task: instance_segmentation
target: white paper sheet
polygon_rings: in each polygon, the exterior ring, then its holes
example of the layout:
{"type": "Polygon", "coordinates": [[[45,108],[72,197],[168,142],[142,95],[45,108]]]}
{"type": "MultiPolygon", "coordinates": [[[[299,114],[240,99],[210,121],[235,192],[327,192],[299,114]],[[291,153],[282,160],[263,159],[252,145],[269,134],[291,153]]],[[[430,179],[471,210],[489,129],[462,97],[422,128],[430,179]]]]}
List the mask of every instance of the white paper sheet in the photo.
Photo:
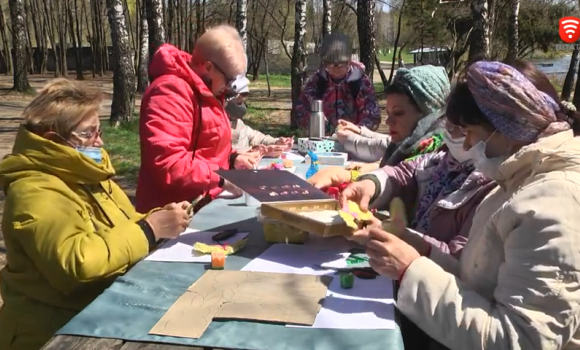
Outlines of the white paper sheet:
{"type": "MultiPolygon", "coordinates": [[[[380,276],[371,280],[356,278],[352,289],[341,289],[340,284],[340,277],[336,275],[330,284],[326,298],[312,328],[349,329],[395,329],[392,280],[380,276]]],[[[332,275],[334,271],[321,268],[320,265],[326,262],[334,262],[346,258],[345,249],[326,248],[321,245],[295,245],[275,244],[243,268],[242,270],[253,271],[306,274],[323,275],[327,274],[332,275]]],[[[289,325],[287,327],[298,327],[289,325]]]]}
{"type": "MultiPolygon", "coordinates": [[[[198,242],[209,244],[213,244],[217,243],[212,240],[212,236],[219,232],[212,232],[200,231],[192,229],[188,229],[181,234],[181,235],[174,239],[168,241],[147,257],[144,259],[150,261],[175,262],[186,262],[211,263],[211,256],[193,251],[193,245],[198,242]]],[[[238,232],[236,235],[220,243],[225,244],[233,244],[245,238],[250,233],[246,232],[238,232]]]]}

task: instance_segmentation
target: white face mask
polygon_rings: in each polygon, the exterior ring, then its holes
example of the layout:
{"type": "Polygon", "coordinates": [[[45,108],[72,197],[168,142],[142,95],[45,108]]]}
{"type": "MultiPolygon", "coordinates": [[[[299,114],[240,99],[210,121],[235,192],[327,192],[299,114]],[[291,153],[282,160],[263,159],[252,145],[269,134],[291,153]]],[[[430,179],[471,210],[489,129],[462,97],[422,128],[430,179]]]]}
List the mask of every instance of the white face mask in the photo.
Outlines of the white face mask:
{"type": "Polygon", "coordinates": [[[485,141],[480,141],[475,145],[469,149],[468,153],[473,161],[476,169],[489,179],[495,179],[498,170],[502,163],[509,158],[509,155],[490,158],[486,157],[486,145],[489,140],[493,135],[493,134],[485,141]]]}
{"type": "Polygon", "coordinates": [[[463,145],[465,138],[464,136],[459,138],[453,138],[451,134],[446,130],[444,130],[443,136],[445,144],[446,144],[452,157],[461,163],[464,163],[471,160],[470,153],[463,149],[463,145]]]}

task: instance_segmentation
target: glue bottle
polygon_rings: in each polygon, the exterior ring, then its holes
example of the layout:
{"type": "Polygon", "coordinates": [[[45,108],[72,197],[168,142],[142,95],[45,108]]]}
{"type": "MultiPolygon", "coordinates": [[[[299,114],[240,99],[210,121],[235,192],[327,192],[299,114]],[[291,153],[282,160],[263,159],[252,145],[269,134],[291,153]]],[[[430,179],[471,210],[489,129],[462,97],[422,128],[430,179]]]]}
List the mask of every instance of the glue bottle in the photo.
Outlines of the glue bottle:
{"type": "Polygon", "coordinates": [[[309,139],[322,139],[325,135],[325,117],[322,108],[322,100],[313,100],[311,106],[311,110],[309,128],[309,139]]]}

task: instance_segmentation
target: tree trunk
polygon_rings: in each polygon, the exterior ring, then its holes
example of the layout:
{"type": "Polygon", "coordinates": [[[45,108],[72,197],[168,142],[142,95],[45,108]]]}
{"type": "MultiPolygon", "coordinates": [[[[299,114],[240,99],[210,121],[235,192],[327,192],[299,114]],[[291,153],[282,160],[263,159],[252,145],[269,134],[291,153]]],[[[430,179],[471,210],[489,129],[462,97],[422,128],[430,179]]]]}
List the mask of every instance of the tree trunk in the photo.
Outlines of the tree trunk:
{"type": "Polygon", "coordinates": [[[133,56],[130,48],[130,44],[123,4],[122,0],[107,0],[108,16],[109,20],[114,61],[113,68],[113,97],[112,101],[110,121],[112,126],[117,126],[120,121],[127,121],[132,119],[134,106],[135,94],[135,75],[133,61],[133,56]]]}
{"type": "Polygon", "coordinates": [[[520,0],[511,0],[511,12],[508,21],[508,52],[506,56],[506,60],[512,60],[516,59],[519,51],[519,30],[518,28],[519,16],[520,0]]]}
{"type": "Polygon", "coordinates": [[[21,92],[26,92],[30,91],[31,87],[28,80],[29,62],[27,53],[26,20],[23,0],[9,0],[9,4],[12,27],[12,40],[13,62],[14,72],[13,77],[14,81],[13,90],[21,92]]]}
{"type": "Polygon", "coordinates": [[[303,84],[305,66],[304,65],[305,52],[304,51],[304,42],[306,31],[306,0],[295,0],[295,17],[294,40],[293,52],[291,62],[291,91],[292,103],[291,128],[298,128],[298,121],[296,117],[295,110],[296,104],[300,97],[303,84]]]}
{"type": "Polygon", "coordinates": [[[239,32],[246,52],[246,54],[248,50],[247,45],[248,40],[247,25],[247,0],[237,0],[236,24],[237,29],[239,32]]]}
{"type": "Polygon", "coordinates": [[[360,53],[360,60],[365,66],[365,72],[371,81],[373,80],[374,65],[375,47],[374,19],[375,9],[375,0],[357,0],[357,27],[359,39],[360,53]]]}
{"type": "Polygon", "coordinates": [[[332,20],[331,13],[332,5],[330,0],[323,0],[323,13],[322,32],[322,36],[323,38],[327,35],[331,34],[332,28],[332,20]]]}
{"type": "Polygon", "coordinates": [[[569,101],[571,96],[572,90],[574,86],[574,80],[576,76],[578,67],[579,45],[574,45],[574,50],[573,50],[571,59],[568,71],[566,75],[562,89],[561,98],[564,101],[569,101]]]}
{"type": "Polygon", "coordinates": [[[163,18],[163,0],[144,0],[144,5],[146,9],[147,13],[148,30],[149,30],[148,36],[150,49],[149,52],[149,60],[153,59],[153,56],[157,49],[165,43],[165,38],[163,18]]]}
{"type": "Polygon", "coordinates": [[[393,52],[392,61],[389,78],[388,81],[388,85],[390,85],[392,81],[393,76],[395,69],[396,56],[400,37],[401,33],[402,21],[402,19],[406,2],[407,1],[403,0],[400,7],[397,27],[397,31],[394,42],[394,47],[393,52]]]}
{"type": "Polygon", "coordinates": [[[142,14],[140,20],[140,38],[138,72],[138,77],[137,90],[142,93],[144,93],[148,85],[148,71],[149,45],[149,31],[148,27],[147,14],[146,1],[141,2],[141,12],[142,14]]]}
{"type": "Polygon", "coordinates": [[[491,23],[490,25],[488,2],[487,0],[472,0],[471,7],[474,23],[470,39],[470,46],[468,58],[468,62],[471,63],[477,60],[482,59],[489,58],[490,29],[491,23]]]}
{"type": "Polygon", "coordinates": [[[3,54],[7,70],[6,71],[7,75],[13,72],[12,67],[12,56],[8,38],[7,29],[8,25],[7,24],[4,16],[4,12],[3,8],[0,2],[0,34],[2,39],[3,45],[3,54]]]}
{"type": "Polygon", "coordinates": [[[379,59],[376,53],[375,53],[374,57],[376,66],[380,76],[384,89],[385,89],[388,87],[389,83],[387,78],[383,70],[379,59]]]}
{"type": "MultiPolygon", "coordinates": [[[[77,62],[77,80],[84,80],[83,70],[84,70],[83,62],[82,43],[82,15],[79,11],[78,0],[74,0],[74,8],[76,28],[76,33],[77,43],[78,43],[76,52],[77,62]]],[[[73,39],[75,34],[73,33],[73,39]]]]}

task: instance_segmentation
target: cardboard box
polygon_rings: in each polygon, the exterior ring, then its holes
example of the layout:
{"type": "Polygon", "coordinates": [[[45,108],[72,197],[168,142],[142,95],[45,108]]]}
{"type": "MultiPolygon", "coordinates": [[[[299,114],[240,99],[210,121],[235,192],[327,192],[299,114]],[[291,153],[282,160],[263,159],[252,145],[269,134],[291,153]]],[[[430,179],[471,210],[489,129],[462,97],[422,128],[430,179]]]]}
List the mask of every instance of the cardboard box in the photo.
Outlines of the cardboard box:
{"type": "MultiPolygon", "coordinates": [[[[318,159],[320,165],[325,165],[344,166],[347,164],[348,158],[348,153],[332,152],[315,152],[318,159]]],[[[306,155],[305,162],[309,164],[310,162],[310,157],[306,155]]]]}
{"type": "Polygon", "coordinates": [[[319,235],[323,237],[340,236],[347,236],[352,235],[352,229],[347,226],[345,222],[336,223],[330,224],[315,220],[311,218],[300,215],[300,213],[328,210],[334,210],[338,211],[340,207],[338,202],[334,199],[330,200],[317,200],[303,201],[285,202],[263,203],[261,206],[261,216],[270,218],[297,229],[319,235]]]}
{"type": "Polygon", "coordinates": [[[303,153],[307,153],[308,151],[319,152],[333,152],[335,145],[335,140],[325,138],[322,139],[298,138],[298,144],[299,152],[303,153]]]}

